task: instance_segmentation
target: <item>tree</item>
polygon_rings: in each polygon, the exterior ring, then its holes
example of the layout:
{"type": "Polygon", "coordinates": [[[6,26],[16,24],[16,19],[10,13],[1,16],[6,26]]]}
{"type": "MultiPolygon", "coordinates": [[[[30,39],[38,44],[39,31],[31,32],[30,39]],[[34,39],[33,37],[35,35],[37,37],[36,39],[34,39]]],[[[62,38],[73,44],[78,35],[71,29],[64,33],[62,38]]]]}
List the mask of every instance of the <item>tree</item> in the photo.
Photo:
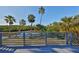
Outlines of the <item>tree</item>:
{"type": "Polygon", "coordinates": [[[45,12],[45,10],[42,6],[40,7],[38,12],[39,12],[40,15],[41,13],[40,24],[41,26],[42,17],[45,12]]]}
{"type": "Polygon", "coordinates": [[[23,29],[22,28],[25,24],[26,26],[26,21],[23,19],[21,19],[20,22],[20,27],[19,31],[23,29]]]}
{"type": "Polygon", "coordinates": [[[26,25],[26,21],[23,19],[20,20],[20,25],[26,25]]]}
{"type": "Polygon", "coordinates": [[[66,32],[69,32],[71,24],[72,24],[72,17],[65,17],[61,19],[63,28],[64,28],[66,32]]]}
{"type": "Polygon", "coordinates": [[[47,26],[48,33],[49,32],[59,32],[60,30],[60,23],[58,22],[53,22],[53,23],[47,26]]]}
{"type": "Polygon", "coordinates": [[[9,33],[10,31],[10,26],[15,22],[16,22],[14,17],[10,15],[7,16],[6,15],[4,20],[9,24],[9,33]]]}
{"type": "Polygon", "coordinates": [[[43,25],[37,24],[36,27],[38,30],[45,32],[46,31],[46,27],[43,25]]]}
{"type": "Polygon", "coordinates": [[[32,29],[32,25],[35,21],[35,16],[33,14],[29,14],[28,16],[28,20],[31,24],[31,31],[32,29]]]}
{"type": "Polygon", "coordinates": [[[47,29],[48,29],[48,31],[52,32],[52,31],[65,32],[69,32],[73,33],[73,39],[72,43],[75,42],[73,43],[79,44],[79,15],[75,15],[77,16],[65,17],[63,17],[60,22],[54,22],[53,24],[49,25],[47,29]]]}
{"type": "Polygon", "coordinates": [[[4,20],[9,24],[9,37],[10,39],[10,35],[11,27],[10,26],[15,22],[16,22],[14,17],[10,15],[7,16],[6,15],[4,20]]]}

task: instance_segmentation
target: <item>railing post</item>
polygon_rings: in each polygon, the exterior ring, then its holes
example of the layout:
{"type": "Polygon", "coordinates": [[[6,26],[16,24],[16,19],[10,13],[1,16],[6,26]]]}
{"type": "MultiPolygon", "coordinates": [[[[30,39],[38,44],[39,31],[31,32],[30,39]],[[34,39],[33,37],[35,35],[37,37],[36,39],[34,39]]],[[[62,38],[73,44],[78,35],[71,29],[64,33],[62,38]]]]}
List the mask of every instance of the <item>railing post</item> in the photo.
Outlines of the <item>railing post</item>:
{"type": "Polygon", "coordinates": [[[2,30],[0,30],[0,45],[2,45],[2,30]]]}
{"type": "Polygon", "coordinates": [[[68,45],[68,32],[65,33],[66,45],[68,45]]]}
{"type": "Polygon", "coordinates": [[[2,45],[2,32],[0,32],[0,45],[2,45]]]}
{"type": "Polygon", "coordinates": [[[47,33],[46,31],[45,38],[45,45],[47,46],[48,45],[47,42],[47,33]]]}
{"type": "Polygon", "coordinates": [[[70,46],[72,46],[72,41],[73,37],[72,39],[72,33],[70,33],[70,46]]]}
{"type": "Polygon", "coordinates": [[[25,47],[25,32],[23,32],[23,43],[25,47]]]}

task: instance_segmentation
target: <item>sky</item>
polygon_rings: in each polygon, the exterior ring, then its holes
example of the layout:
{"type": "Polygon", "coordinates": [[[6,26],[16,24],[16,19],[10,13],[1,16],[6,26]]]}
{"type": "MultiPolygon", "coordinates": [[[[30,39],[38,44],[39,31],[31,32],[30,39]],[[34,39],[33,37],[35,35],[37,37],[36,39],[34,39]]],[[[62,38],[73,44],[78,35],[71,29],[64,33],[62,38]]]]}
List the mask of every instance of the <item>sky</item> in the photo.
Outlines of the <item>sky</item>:
{"type": "MultiPolygon", "coordinates": [[[[40,7],[41,6],[0,6],[0,25],[6,25],[8,24],[4,21],[5,17],[3,16],[12,15],[14,18],[15,16],[16,21],[17,22],[13,24],[15,25],[19,25],[19,21],[22,19],[26,20],[26,25],[30,25],[30,23],[29,23],[27,18],[29,14],[31,14],[35,15],[36,19],[35,17],[35,21],[34,24],[39,24],[40,22],[40,16],[41,16],[38,12],[38,11],[40,7]]],[[[45,14],[43,15],[42,22],[43,25],[48,25],[49,24],[57,21],[57,22],[61,20],[62,17],[69,16],[67,17],[77,15],[79,14],[79,6],[44,6],[45,10],[45,14]]]]}

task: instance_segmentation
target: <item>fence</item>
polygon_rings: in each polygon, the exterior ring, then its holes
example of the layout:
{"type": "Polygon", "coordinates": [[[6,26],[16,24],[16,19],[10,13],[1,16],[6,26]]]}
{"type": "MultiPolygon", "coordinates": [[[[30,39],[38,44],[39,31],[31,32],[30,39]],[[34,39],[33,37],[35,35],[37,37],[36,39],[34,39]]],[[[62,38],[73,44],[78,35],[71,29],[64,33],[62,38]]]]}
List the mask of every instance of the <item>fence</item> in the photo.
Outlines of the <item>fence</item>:
{"type": "Polygon", "coordinates": [[[41,32],[41,33],[40,32],[0,32],[0,44],[2,44],[2,45],[6,45],[6,46],[45,46],[45,45],[66,45],[67,44],[67,45],[79,45],[75,42],[76,41],[76,38],[75,38],[76,36],[73,34],[72,33],[64,33],[64,32],[62,33],[61,32],[50,32],[50,33],[49,32],[41,32]],[[1,37],[2,37],[2,38],[1,37]],[[2,39],[2,40],[1,40],[2,39]]]}

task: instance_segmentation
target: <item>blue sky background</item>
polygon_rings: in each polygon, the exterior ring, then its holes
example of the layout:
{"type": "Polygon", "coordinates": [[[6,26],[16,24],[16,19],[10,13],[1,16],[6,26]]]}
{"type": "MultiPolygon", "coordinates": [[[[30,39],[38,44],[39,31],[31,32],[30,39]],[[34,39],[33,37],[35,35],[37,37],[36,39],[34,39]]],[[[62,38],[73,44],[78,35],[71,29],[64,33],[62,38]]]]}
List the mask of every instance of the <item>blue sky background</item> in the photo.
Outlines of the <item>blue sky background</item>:
{"type": "MultiPolygon", "coordinates": [[[[0,6],[0,25],[7,25],[7,24],[4,20],[4,16],[11,15],[15,17],[16,21],[15,25],[16,23],[16,25],[19,24],[20,19],[25,19],[26,20],[26,24],[29,25],[28,19],[27,18],[28,14],[34,14],[36,17],[35,21],[36,20],[34,24],[38,24],[40,21],[40,13],[39,15],[38,10],[40,6],[0,6]]],[[[44,7],[45,9],[45,13],[43,17],[42,22],[43,25],[47,25],[54,22],[55,21],[60,21],[61,18],[65,16],[71,16],[78,15],[79,13],[79,7],[77,6],[46,6],[44,7]]]]}

